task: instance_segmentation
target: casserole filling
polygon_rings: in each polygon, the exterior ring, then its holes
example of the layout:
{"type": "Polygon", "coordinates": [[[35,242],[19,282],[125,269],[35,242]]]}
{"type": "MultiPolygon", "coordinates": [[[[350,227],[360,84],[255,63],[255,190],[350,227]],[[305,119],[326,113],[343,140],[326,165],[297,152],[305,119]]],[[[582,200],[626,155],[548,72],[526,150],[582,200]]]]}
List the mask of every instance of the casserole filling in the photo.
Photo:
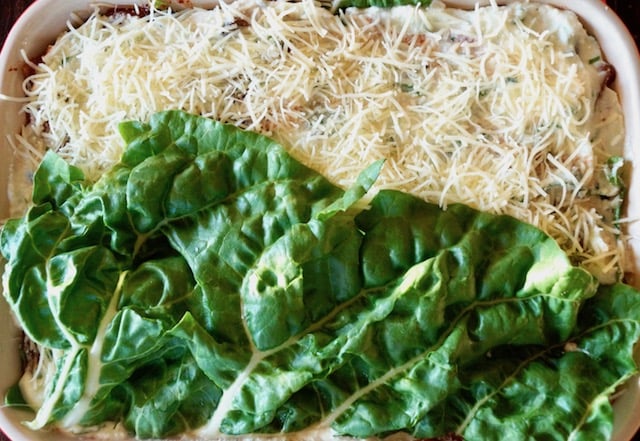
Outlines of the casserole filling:
{"type": "Polygon", "coordinates": [[[618,227],[624,190],[621,178],[624,125],[618,99],[608,85],[614,73],[573,13],[531,2],[460,11],[435,2],[429,7],[407,6],[329,11],[310,1],[265,3],[241,0],[212,9],[97,11],[54,43],[25,82],[27,123],[16,140],[14,211],[28,214],[3,226],[0,244],[7,260],[3,291],[26,331],[31,362],[17,394],[38,412],[29,427],[39,429],[53,423],[75,432],[116,427],[145,438],[180,434],[207,437],[286,432],[291,437],[380,436],[399,431],[421,438],[432,436],[499,437],[504,423],[513,421],[515,437],[532,433],[564,439],[574,432],[611,431],[609,397],[635,370],[631,353],[640,331],[638,293],[620,282],[625,272],[624,239],[618,227]],[[572,412],[554,415],[547,407],[568,402],[572,412]],[[567,386],[557,400],[557,383],[567,386]]]}

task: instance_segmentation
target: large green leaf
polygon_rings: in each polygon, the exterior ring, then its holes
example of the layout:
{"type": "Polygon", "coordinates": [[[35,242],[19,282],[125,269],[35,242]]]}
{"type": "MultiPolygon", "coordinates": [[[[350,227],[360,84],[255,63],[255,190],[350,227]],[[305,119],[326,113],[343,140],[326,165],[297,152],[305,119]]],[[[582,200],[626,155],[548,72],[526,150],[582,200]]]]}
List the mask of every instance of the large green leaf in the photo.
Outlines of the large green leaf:
{"type": "Polygon", "coordinates": [[[7,222],[0,235],[0,247],[6,262],[4,294],[27,334],[49,355],[56,368],[31,427],[49,424],[92,426],[114,420],[139,437],[162,437],[196,429],[201,436],[330,428],[336,433],[364,437],[405,430],[421,438],[456,432],[468,439],[542,439],[601,439],[611,434],[612,412],[607,397],[637,369],[631,355],[640,331],[640,294],[627,286],[598,287],[588,272],[572,266],[554,241],[535,228],[509,217],[482,213],[460,204],[443,209],[397,191],[380,191],[365,210],[357,203],[375,181],[381,162],[365,169],[353,188],[344,191],[301,164],[270,139],[199,117],[175,111],[156,114],[149,122],[125,122],[120,129],[128,146],[121,162],[95,184],[83,182],[79,172],[48,154],[36,181],[34,205],[23,218],[7,222]]]}

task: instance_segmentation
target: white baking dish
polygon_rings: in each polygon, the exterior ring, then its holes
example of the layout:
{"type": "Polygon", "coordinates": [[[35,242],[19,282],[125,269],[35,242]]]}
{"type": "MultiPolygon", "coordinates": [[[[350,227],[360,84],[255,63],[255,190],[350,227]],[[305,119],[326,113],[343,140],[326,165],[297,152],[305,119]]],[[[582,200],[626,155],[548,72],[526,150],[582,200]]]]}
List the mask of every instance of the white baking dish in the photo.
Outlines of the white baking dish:
{"type": "MultiPolygon", "coordinates": [[[[629,191],[628,217],[640,218],[640,165],[636,158],[640,158],[640,61],[637,49],[629,33],[616,15],[599,0],[583,0],[579,2],[568,0],[538,0],[557,6],[572,9],[579,15],[586,27],[599,41],[606,58],[615,68],[617,75],[613,86],[620,95],[626,122],[625,156],[631,161],[633,168],[629,191]]],[[[23,63],[22,50],[29,57],[38,57],[65,27],[67,20],[76,15],[82,16],[91,8],[92,0],[37,0],[18,20],[8,37],[0,54],[0,93],[9,96],[20,96],[23,78],[21,67],[23,63]]],[[[18,330],[11,320],[6,302],[0,298],[0,396],[19,378],[18,330]]],[[[6,160],[12,153],[6,135],[18,132],[22,122],[19,112],[21,104],[0,99],[0,154],[4,159],[0,164],[0,219],[6,218],[9,214],[7,190],[10,161],[6,160]]],[[[635,378],[627,384],[624,392],[615,403],[614,441],[630,440],[640,425],[640,380],[635,378]]],[[[0,427],[13,441],[69,439],[59,434],[32,432],[19,422],[27,418],[15,409],[0,408],[0,427]]],[[[630,233],[637,238],[631,243],[636,255],[640,256],[640,225],[636,222],[630,225],[630,233]]],[[[445,3],[459,7],[472,8],[476,0],[452,0],[445,3]]],[[[204,0],[191,2],[205,7],[211,1],[204,0]]],[[[640,257],[635,266],[640,272],[640,257]]],[[[635,284],[640,287],[640,282],[636,279],[635,284]]],[[[141,0],[137,3],[147,3],[141,0]]]]}

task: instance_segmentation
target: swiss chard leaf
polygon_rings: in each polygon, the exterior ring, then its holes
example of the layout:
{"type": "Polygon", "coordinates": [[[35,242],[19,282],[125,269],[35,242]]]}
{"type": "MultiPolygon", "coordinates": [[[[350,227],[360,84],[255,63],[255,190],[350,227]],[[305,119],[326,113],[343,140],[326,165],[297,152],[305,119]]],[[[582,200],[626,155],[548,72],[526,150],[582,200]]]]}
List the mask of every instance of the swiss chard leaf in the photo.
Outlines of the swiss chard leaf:
{"type": "Polygon", "coordinates": [[[640,294],[625,285],[599,288],[588,272],[572,266],[554,241],[533,227],[509,217],[481,213],[463,205],[450,205],[447,210],[395,191],[380,191],[365,210],[356,204],[372,185],[382,164],[374,162],[346,192],[297,162],[269,138],[181,112],[162,112],[146,123],[128,122],[120,127],[128,146],[121,162],[95,184],[81,182],[79,176],[52,155],[45,160],[34,207],[21,219],[8,221],[0,235],[0,248],[7,261],[4,294],[28,335],[44,349],[58,355],[55,372],[32,426],[56,422],[68,427],[118,421],[138,437],[162,437],[193,430],[200,436],[329,428],[336,433],[364,437],[404,430],[422,438],[457,432],[469,439],[496,439],[508,433],[515,438],[592,439],[611,432],[611,409],[605,398],[636,369],[631,352],[640,335],[640,294]]]}

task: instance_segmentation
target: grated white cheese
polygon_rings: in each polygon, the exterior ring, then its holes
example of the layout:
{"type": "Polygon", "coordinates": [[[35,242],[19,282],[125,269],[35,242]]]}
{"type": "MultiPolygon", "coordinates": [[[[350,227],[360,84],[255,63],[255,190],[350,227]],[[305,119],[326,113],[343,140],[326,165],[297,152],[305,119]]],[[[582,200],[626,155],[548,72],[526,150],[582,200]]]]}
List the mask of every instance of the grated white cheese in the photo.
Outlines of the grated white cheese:
{"type": "Polygon", "coordinates": [[[451,9],[436,1],[431,7],[351,10],[333,14],[310,0],[293,3],[245,0],[222,4],[214,10],[190,9],[179,12],[152,10],[148,16],[102,15],[97,11],[78,28],[70,27],[50,49],[26,84],[26,94],[33,99],[24,107],[30,122],[15,144],[32,156],[53,148],[94,179],[119,159],[123,148],[116,126],[124,119],[145,119],[158,110],[182,109],[260,132],[278,140],[297,158],[341,186],[348,186],[363,168],[377,159],[387,158],[377,188],[398,188],[444,206],[458,201],[489,212],[509,214],[536,225],[553,236],[572,257],[605,281],[613,281],[623,272],[624,247],[597,185],[608,157],[621,152],[623,122],[616,95],[604,85],[600,50],[573,13],[534,3],[513,3],[500,8],[494,4],[471,11],[451,9]]]}

